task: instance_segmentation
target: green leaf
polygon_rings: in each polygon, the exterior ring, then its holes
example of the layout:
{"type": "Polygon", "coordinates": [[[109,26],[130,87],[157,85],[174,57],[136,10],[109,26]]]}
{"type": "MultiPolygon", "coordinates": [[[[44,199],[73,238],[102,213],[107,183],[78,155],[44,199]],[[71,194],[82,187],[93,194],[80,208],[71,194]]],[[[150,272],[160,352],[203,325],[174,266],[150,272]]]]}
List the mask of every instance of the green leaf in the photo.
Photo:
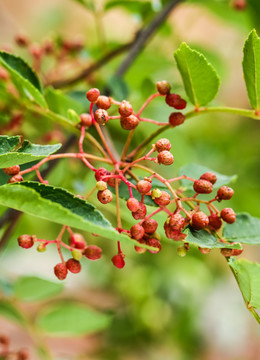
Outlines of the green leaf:
{"type": "Polygon", "coordinates": [[[188,236],[185,238],[185,242],[187,242],[193,245],[198,246],[202,248],[208,248],[212,249],[217,248],[226,248],[237,249],[241,249],[241,245],[239,244],[230,244],[217,241],[217,239],[211,234],[204,230],[198,230],[200,231],[195,230],[190,227],[188,227],[182,232],[188,236]]]}
{"type": "Polygon", "coordinates": [[[12,79],[20,94],[27,98],[34,101],[41,106],[45,108],[48,107],[42,94],[41,86],[39,80],[34,72],[26,62],[21,58],[6,52],[0,51],[0,64],[4,67],[10,72],[12,79]]]}
{"type": "Polygon", "coordinates": [[[112,226],[108,220],[92,205],[86,201],[75,196],[64,189],[42,184],[37,182],[29,182],[25,182],[3,185],[0,188],[0,204],[9,207],[19,210],[33,216],[36,216],[59,224],[66,225],[82,230],[100,235],[110,239],[117,240],[127,241],[133,245],[140,244],[123,234],[119,234],[112,226]]]}
{"type": "Polygon", "coordinates": [[[253,245],[256,244],[260,244],[260,219],[252,216],[246,212],[237,214],[235,223],[231,224],[227,224],[225,223],[223,231],[223,237],[230,241],[237,241],[244,244],[249,244],[253,245]]]}
{"type": "Polygon", "coordinates": [[[77,303],[68,302],[66,303],[59,303],[52,306],[44,310],[39,316],[36,321],[39,328],[44,331],[54,336],[68,337],[72,336],[76,336],[96,333],[105,329],[110,325],[111,319],[108,315],[95,311],[77,303]]]}
{"type": "Polygon", "coordinates": [[[21,325],[25,325],[26,323],[26,321],[22,314],[10,301],[3,299],[1,299],[0,302],[0,316],[2,316],[11,320],[12,321],[17,323],[21,325]]]}
{"type": "Polygon", "coordinates": [[[9,136],[0,136],[0,168],[9,167],[15,165],[19,165],[38,160],[40,160],[57,151],[61,146],[61,144],[49,145],[41,145],[33,144],[26,140],[20,145],[20,136],[7,137],[9,136]]]}
{"type": "Polygon", "coordinates": [[[178,50],[175,51],[174,56],[183,81],[186,93],[190,100],[195,106],[199,107],[203,105],[206,105],[215,98],[216,94],[217,94],[220,82],[218,75],[213,67],[202,54],[195,50],[192,50],[186,43],[182,43],[178,50]]]}
{"type": "MultiPolygon", "coordinates": [[[[208,172],[213,172],[217,177],[217,181],[214,185],[214,188],[217,189],[223,185],[227,185],[231,183],[236,181],[237,177],[237,175],[228,176],[226,175],[221,174],[209,168],[193,163],[184,166],[180,169],[179,173],[180,177],[181,175],[185,175],[191,177],[195,179],[199,179],[202,174],[208,172]]],[[[183,179],[185,180],[181,180],[181,185],[188,189],[193,189],[193,182],[183,179]]]]}
{"type": "Polygon", "coordinates": [[[260,264],[248,261],[244,259],[234,260],[234,258],[230,258],[229,264],[237,280],[238,284],[243,296],[248,308],[250,309],[252,307],[256,309],[260,309],[260,264]]]}
{"type": "Polygon", "coordinates": [[[249,35],[245,42],[243,51],[244,55],[242,64],[243,68],[244,78],[246,83],[247,91],[250,102],[253,109],[260,110],[260,39],[257,34],[255,30],[252,30],[249,35]]]}
{"type": "Polygon", "coordinates": [[[14,285],[14,293],[17,298],[22,301],[35,301],[47,299],[52,297],[60,293],[63,289],[63,284],[50,281],[38,277],[32,276],[26,276],[18,278],[14,285]]]}

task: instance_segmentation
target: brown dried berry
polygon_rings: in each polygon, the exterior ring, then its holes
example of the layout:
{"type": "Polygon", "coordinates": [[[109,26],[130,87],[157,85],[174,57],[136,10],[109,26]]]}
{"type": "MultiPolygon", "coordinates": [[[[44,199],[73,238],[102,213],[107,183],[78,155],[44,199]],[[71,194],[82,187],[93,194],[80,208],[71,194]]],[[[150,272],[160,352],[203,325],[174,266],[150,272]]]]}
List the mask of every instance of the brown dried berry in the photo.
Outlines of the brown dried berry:
{"type": "Polygon", "coordinates": [[[14,183],[23,181],[23,177],[19,174],[17,174],[13,176],[8,180],[8,183],[14,183]]]}
{"type": "Polygon", "coordinates": [[[108,122],[109,118],[109,116],[106,110],[102,109],[97,109],[94,114],[94,118],[96,122],[100,125],[104,125],[108,122]]]}
{"type": "Polygon", "coordinates": [[[143,230],[144,228],[145,233],[149,234],[153,234],[157,229],[158,225],[158,222],[156,220],[152,219],[146,219],[142,224],[143,230]]]}
{"type": "Polygon", "coordinates": [[[86,94],[87,99],[91,102],[93,103],[96,102],[96,101],[98,98],[100,94],[100,93],[99,89],[95,88],[93,88],[89,90],[86,94]]]}
{"type": "Polygon", "coordinates": [[[11,175],[15,175],[19,173],[20,169],[20,166],[19,165],[16,165],[6,168],[3,169],[4,173],[11,176],[11,175]]]}
{"type": "Polygon", "coordinates": [[[162,206],[166,206],[170,203],[171,199],[170,193],[169,195],[166,191],[161,191],[162,194],[161,195],[159,198],[155,198],[154,200],[157,205],[162,206]]]}
{"type": "Polygon", "coordinates": [[[201,211],[194,213],[192,217],[192,227],[197,230],[203,229],[204,228],[208,226],[209,222],[208,216],[203,212],[201,211]]]}
{"type": "Polygon", "coordinates": [[[139,193],[143,195],[149,193],[149,192],[151,189],[151,183],[149,181],[145,180],[141,180],[137,182],[136,186],[139,193]]]}
{"type": "Polygon", "coordinates": [[[139,208],[140,207],[139,202],[136,198],[129,198],[127,201],[127,205],[128,209],[132,212],[136,212],[139,208]]]}
{"type": "Polygon", "coordinates": [[[34,237],[29,235],[24,234],[24,235],[19,236],[18,238],[18,242],[19,246],[26,249],[31,248],[34,244],[34,237]]]}
{"type": "Polygon", "coordinates": [[[136,224],[132,226],[130,230],[131,235],[134,239],[139,240],[143,238],[145,232],[144,228],[140,225],[138,224],[136,224]]]}
{"type": "Polygon", "coordinates": [[[93,260],[97,260],[101,258],[102,254],[102,249],[95,245],[90,245],[85,249],[84,254],[88,259],[93,260]]]}
{"type": "Polygon", "coordinates": [[[86,127],[90,127],[92,124],[92,119],[91,115],[87,113],[84,113],[80,115],[80,125],[86,127]]]}
{"type": "Polygon", "coordinates": [[[170,114],[169,119],[169,124],[174,127],[177,126],[178,126],[184,123],[185,119],[185,115],[184,115],[180,112],[174,112],[170,114]]]}
{"type": "Polygon", "coordinates": [[[171,148],[171,144],[169,140],[165,138],[162,138],[157,141],[155,145],[156,151],[160,153],[161,152],[167,150],[168,152],[171,148]]]}
{"type": "Polygon", "coordinates": [[[183,216],[179,214],[174,214],[170,216],[169,219],[168,223],[172,230],[179,231],[183,228],[185,224],[185,220],[183,216]]]}
{"type": "Polygon", "coordinates": [[[200,179],[199,180],[195,180],[193,185],[194,191],[200,194],[208,194],[212,192],[213,188],[213,187],[212,183],[206,180],[200,179]]]}
{"type": "Polygon", "coordinates": [[[234,223],[236,219],[236,215],[232,208],[224,208],[221,212],[221,218],[226,222],[230,224],[234,223]]]}
{"type": "Polygon", "coordinates": [[[75,258],[71,258],[67,260],[66,265],[67,268],[70,272],[75,273],[79,273],[81,270],[81,266],[80,262],[74,259],[75,258]]]}
{"type": "Polygon", "coordinates": [[[108,189],[102,191],[98,191],[97,196],[98,200],[103,204],[106,204],[111,202],[113,198],[113,196],[110,190],[108,189]]]}
{"type": "Polygon", "coordinates": [[[159,153],[157,157],[157,160],[159,164],[162,164],[167,166],[172,164],[174,161],[174,157],[169,151],[165,150],[160,152],[159,153]]]}
{"type": "Polygon", "coordinates": [[[158,92],[162,95],[166,95],[170,92],[171,88],[171,87],[168,81],[162,80],[163,81],[158,81],[156,85],[158,92]]]}
{"type": "Polygon", "coordinates": [[[126,130],[131,130],[135,129],[138,125],[139,124],[139,120],[135,115],[131,115],[127,117],[121,117],[120,120],[121,127],[126,130]]]}
{"type": "Polygon", "coordinates": [[[115,266],[120,269],[124,267],[125,266],[125,262],[123,256],[119,254],[118,255],[114,255],[111,260],[114,266],[115,266]]]}
{"type": "Polygon", "coordinates": [[[223,186],[218,189],[217,196],[218,200],[227,200],[231,199],[234,194],[234,190],[231,188],[227,186],[223,186]]]}
{"type": "Polygon", "coordinates": [[[209,217],[209,228],[213,230],[217,230],[216,231],[220,229],[222,225],[222,222],[220,218],[217,214],[211,214],[209,217]]]}
{"type": "Polygon", "coordinates": [[[206,180],[212,183],[213,184],[215,184],[217,180],[217,176],[213,173],[211,172],[207,172],[203,174],[200,177],[200,179],[206,180]]]}
{"type": "Polygon", "coordinates": [[[103,109],[106,110],[110,108],[111,106],[111,102],[109,97],[105,96],[99,96],[97,100],[96,101],[96,105],[99,109],[103,109]]]}
{"type": "Polygon", "coordinates": [[[63,280],[67,277],[68,271],[66,265],[63,263],[58,263],[54,268],[54,273],[59,280],[63,280]]]}
{"type": "Polygon", "coordinates": [[[147,211],[146,207],[143,203],[139,202],[139,208],[136,212],[132,212],[132,215],[135,220],[137,220],[144,219],[146,215],[147,211]]]}
{"type": "Polygon", "coordinates": [[[124,99],[120,105],[118,110],[120,114],[122,117],[126,117],[130,116],[133,112],[133,110],[132,105],[127,101],[125,100],[124,99]]]}

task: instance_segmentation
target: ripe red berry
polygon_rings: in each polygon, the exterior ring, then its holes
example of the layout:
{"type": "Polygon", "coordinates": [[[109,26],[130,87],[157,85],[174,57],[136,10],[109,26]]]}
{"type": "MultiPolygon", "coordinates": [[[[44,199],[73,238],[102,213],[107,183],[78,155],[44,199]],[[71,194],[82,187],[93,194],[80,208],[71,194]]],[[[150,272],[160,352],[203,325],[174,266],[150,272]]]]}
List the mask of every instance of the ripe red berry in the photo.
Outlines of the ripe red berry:
{"type": "Polygon", "coordinates": [[[102,180],[102,178],[106,176],[111,174],[108,170],[103,167],[100,167],[100,169],[99,167],[95,173],[95,179],[98,181],[102,180]]]}
{"type": "Polygon", "coordinates": [[[168,152],[171,148],[171,144],[169,140],[165,138],[162,138],[157,141],[155,145],[156,151],[160,153],[161,152],[167,150],[168,152]]]}
{"type": "Polygon", "coordinates": [[[227,186],[223,186],[218,189],[217,196],[218,200],[227,200],[231,199],[234,194],[234,190],[231,188],[227,186]]]}
{"type": "Polygon", "coordinates": [[[157,229],[158,225],[158,222],[156,220],[149,218],[150,219],[146,219],[142,224],[143,230],[144,228],[145,233],[149,234],[153,234],[157,229]]]}
{"type": "Polygon", "coordinates": [[[125,100],[124,99],[120,105],[118,110],[120,114],[122,117],[126,117],[130,116],[133,112],[133,110],[132,105],[127,101],[125,100]]]}
{"type": "Polygon", "coordinates": [[[102,109],[97,109],[94,114],[94,118],[96,122],[100,125],[104,125],[108,122],[109,118],[109,116],[106,110],[102,109]]]}
{"type": "Polygon", "coordinates": [[[17,174],[13,176],[8,180],[8,183],[14,183],[23,181],[23,177],[19,174],[17,174]]]}
{"type": "Polygon", "coordinates": [[[139,202],[139,208],[136,212],[132,212],[132,215],[135,220],[137,220],[144,219],[146,215],[147,211],[146,207],[143,203],[139,202]]]}
{"type": "Polygon", "coordinates": [[[158,81],[156,85],[158,92],[162,95],[166,95],[170,92],[171,88],[171,87],[168,81],[162,80],[163,81],[158,81]]]}
{"type": "MultiPolygon", "coordinates": [[[[241,245],[241,248],[239,249],[232,249],[232,251],[231,255],[234,256],[238,256],[242,254],[243,250],[242,245],[239,243],[236,243],[241,245]]],[[[236,244],[234,242],[231,244],[236,244]]]]}
{"type": "Polygon", "coordinates": [[[69,243],[71,247],[78,249],[84,249],[86,246],[86,241],[85,241],[83,236],[79,233],[74,233],[72,238],[72,235],[69,240],[69,243]]]}
{"type": "Polygon", "coordinates": [[[210,182],[213,184],[215,184],[217,180],[217,176],[213,173],[211,172],[207,172],[203,174],[200,177],[200,179],[209,181],[210,182]]]}
{"type": "Polygon", "coordinates": [[[137,199],[133,198],[129,198],[127,201],[127,205],[128,209],[132,212],[136,212],[139,208],[140,207],[139,202],[137,199]]]}
{"type": "Polygon", "coordinates": [[[120,269],[124,267],[125,266],[125,262],[123,257],[121,256],[123,255],[117,254],[119,255],[114,255],[111,260],[114,265],[115,266],[120,269]]]}
{"type": "Polygon", "coordinates": [[[126,130],[131,130],[135,129],[138,125],[139,124],[139,120],[135,115],[131,115],[127,117],[121,117],[120,120],[121,127],[126,130]]]}
{"type": "Polygon", "coordinates": [[[92,119],[91,115],[87,113],[84,113],[80,115],[80,125],[86,127],[90,127],[92,124],[92,119]]]}
{"type": "Polygon", "coordinates": [[[168,223],[172,230],[179,231],[182,229],[185,224],[185,220],[183,216],[179,214],[174,214],[170,216],[169,219],[168,223]]]}
{"type": "Polygon", "coordinates": [[[81,266],[80,262],[74,259],[75,258],[69,258],[71,259],[67,260],[66,265],[67,268],[70,272],[75,273],[79,273],[81,270],[81,266]]]}
{"type": "Polygon", "coordinates": [[[67,276],[68,271],[66,265],[63,263],[58,263],[54,268],[54,273],[59,280],[64,280],[67,276]]]}
{"type": "Polygon", "coordinates": [[[98,98],[100,94],[100,93],[99,89],[95,88],[93,88],[89,90],[86,94],[87,99],[91,102],[93,103],[96,102],[96,101],[98,98]]]}
{"type": "Polygon", "coordinates": [[[247,0],[234,0],[232,5],[235,10],[239,10],[240,11],[246,9],[247,5],[247,0]]]}
{"type": "Polygon", "coordinates": [[[212,192],[213,188],[213,187],[212,183],[206,180],[200,179],[199,180],[195,180],[193,185],[194,191],[200,194],[208,194],[212,192]]]}
{"type": "Polygon", "coordinates": [[[102,254],[102,249],[97,246],[93,245],[89,245],[85,250],[84,253],[87,258],[91,260],[97,260],[101,258],[102,254]]]}
{"type": "Polygon", "coordinates": [[[169,119],[169,124],[174,127],[177,126],[178,126],[184,123],[185,119],[185,115],[184,115],[180,112],[174,112],[170,114],[169,119]]]}
{"type": "Polygon", "coordinates": [[[232,208],[224,208],[221,212],[221,218],[226,222],[230,224],[234,223],[236,219],[236,215],[232,208]]]}
{"type": "Polygon", "coordinates": [[[15,175],[19,173],[20,169],[20,166],[19,165],[16,165],[6,168],[3,169],[4,173],[11,176],[11,175],[15,175]]]}
{"type": "Polygon", "coordinates": [[[165,150],[160,152],[159,153],[157,157],[158,163],[160,164],[167,165],[171,165],[174,161],[174,157],[169,151],[165,150]]]}
{"type": "Polygon", "coordinates": [[[156,249],[152,250],[148,249],[148,250],[150,253],[154,253],[155,254],[160,252],[161,250],[161,245],[160,241],[154,238],[151,238],[147,240],[146,244],[156,249]]]}
{"type": "Polygon", "coordinates": [[[171,197],[170,194],[169,194],[165,191],[161,191],[162,194],[161,195],[159,198],[155,198],[154,200],[156,204],[163,207],[163,206],[167,206],[170,202],[171,201],[171,197]]]}
{"type": "Polygon", "coordinates": [[[203,229],[204,228],[208,226],[209,222],[208,216],[203,212],[201,211],[194,213],[192,217],[192,227],[197,230],[203,229]]]}
{"type": "Polygon", "coordinates": [[[145,232],[144,228],[140,225],[138,224],[136,224],[132,226],[130,230],[131,235],[134,239],[139,240],[143,238],[145,232]]]}
{"type": "Polygon", "coordinates": [[[149,181],[145,180],[141,180],[137,182],[136,186],[139,193],[143,195],[148,193],[151,189],[151,183],[149,181]]]}
{"type": "Polygon", "coordinates": [[[183,99],[182,99],[180,95],[174,94],[167,94],[165,100],[168,106],[173,107],[176,109],[181,110],[185,108],[186,106],[186,101],[183,99]]]}
{"type": "Polygon", "coordinates": [[[106,204],[111,202],[113,198],[113,196],[110,190],[108,189],[102,191],[98,191],[97,196],[98,200],[103,204],[106,204]]]}
{"type": "Polygon", "coordinates": [[[221,228],[222,224],[222,222],[220,218],[217,214],[211,214],[209,217],[209,228],[213,230],[219,230],[221,228]]]}
{"type": "Polygon", "coordinates": [[[96,105],[99,109],[103,109],[106,110],[110,108],[111,106],[111,102],[109,97],[105,96],[99,96],[97,100],[96,101],[96,105]]]}
{"type": "Polygon", "coordinates": [[[34,244],[34,237],[29,235],[24,234],[24,235],[19,236],[18,238],[18,242],[19,246],[26,249],[31,248],[34,244]]]}

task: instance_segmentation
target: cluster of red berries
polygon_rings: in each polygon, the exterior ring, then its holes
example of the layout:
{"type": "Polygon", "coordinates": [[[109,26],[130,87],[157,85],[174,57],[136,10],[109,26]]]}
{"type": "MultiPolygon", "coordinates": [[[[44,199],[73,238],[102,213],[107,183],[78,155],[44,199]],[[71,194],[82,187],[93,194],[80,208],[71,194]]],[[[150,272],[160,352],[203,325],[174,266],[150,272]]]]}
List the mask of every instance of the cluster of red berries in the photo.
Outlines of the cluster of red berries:
{"type": "Polygon", "coordinates": [[[10,348],[10,339],[8,336],[1,334],[0,337],[0,359],[6,360],[10,359],[11,360],[28,360],[29,358],[29,354],[27,350],[25,349],[21,349],[17,351],[11,351],[10,348]]]}
{"type": "Polygon", "coordinates": [[[8,183],[12,183],[19,182],[23,181],[23,178],[21,174],[20,176],[20,167],[19,165],[15,165],[7,168],[4,168],[3,171],[6,175],[10,176],[8,183]]]}

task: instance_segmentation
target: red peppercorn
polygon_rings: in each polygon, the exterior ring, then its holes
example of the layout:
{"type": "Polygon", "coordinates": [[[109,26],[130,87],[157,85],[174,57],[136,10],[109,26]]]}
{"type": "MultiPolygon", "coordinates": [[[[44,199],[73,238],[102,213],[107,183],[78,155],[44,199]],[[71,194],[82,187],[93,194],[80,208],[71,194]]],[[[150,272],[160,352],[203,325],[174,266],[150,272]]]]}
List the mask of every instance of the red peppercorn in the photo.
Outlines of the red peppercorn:
{"type": "Polygon", "coordinates": [[[169,124],[174,127],[177,126],[178,126],[184,123],[185,119],[185,115],[184,115],[180,112],[174,112],[170,114],[169,119],[169,124]]]}
{"type": "Polygon", "coordinates": [[[101,258],[102,254],[102,249],[97,246],[93,245],[90,245],[85,249],[84,254],[88,259],[93,260],[97,260],[101,258]]]}
{"type": "Polygon", "coordinates": [[[166,150],[169,151],[171,148],[171,144],[169,140],[165,138],[161,138],[163,139],[160,139],[156,142],[155,147],[158,153],[159,151],[159,153],[166,150]]]}
{"type": "Polygon", "coordinates": [[[226,222],[230,224],[234,223],[236,219],[236,215],[232,208],[224,208],[221,212],[221,218],[226,222]]]}
{"type": "Polygon", "coordinates": [[[58,263],[54,268],[54,273],[59,280],[63,280],[67,277],[68,271],[66,265],[63,263],[58,263]]]}
{"type": "Polygon", "coordinates": [[[115,266],[120,269],[124,267],[125,266],[125,262],[123,257],[121,256],[123,255],[117,254],[119,255],[114,255],[111,260],[114,265],[115,266]]]}
{"type": "Polygon", "coordinates": [[[217,180],[217,176],[213,173],[211,172],[207,172],[203,174],[202,174],[200,178],[200,179],[209,181],[210,182],[213,184],[215,184],[217,180]]]}
{"type": "Polygon", "coordinates": [[[95,103],[98,98],[100,94],[100,93],[99,89],[95,88],[93,88],[89,90],[86,94],[87,99],[91,102],[94,103],[95,103]]]}
{"type": "Polygon", "coordinates": [[[208,226],[209,222],[208,216],[203,212],[201,211],[194,213],[192,217],[192,227],[197,230],[203,229],[204,228],[208,226]]]}
{"type": "Polygon", "coordinates": [[[199,180],[195,180],[193,185],[194,191],[200,194],[208,194],[212,192],[213,188],[213,187],[212,183],[206,180],[200,179],[199,180]]]}

